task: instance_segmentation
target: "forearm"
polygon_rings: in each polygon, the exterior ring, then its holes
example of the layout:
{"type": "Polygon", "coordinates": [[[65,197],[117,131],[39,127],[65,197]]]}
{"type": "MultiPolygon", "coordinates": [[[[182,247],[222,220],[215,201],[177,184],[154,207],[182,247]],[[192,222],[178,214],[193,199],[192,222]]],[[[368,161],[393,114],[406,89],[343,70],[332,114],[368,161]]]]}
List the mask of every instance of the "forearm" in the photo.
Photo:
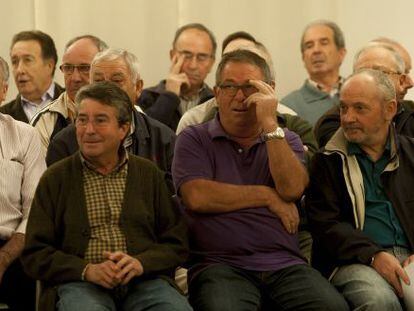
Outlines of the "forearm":
{"type": "Polygon", "coordinates": [[[180,188],[180,193],[187,208],[196,212],[205,213],[214,213],[229,212],[246,208],[268,206],[274,194],[274,189],[266,186],[256,185],[236,185],[201,179],[197,179],[184,183],[180,188]]]}
{"type": "Polygon", "coordinates": [[[22,251],[23,251],[25,238],[24,234],[20,233],[14,233],[4,246],[0,249],[0,257],[5,265],[8,266],[21,255],[22,251]]]}
{"type": "Polygon", "coordinates": [[[304,166],[296,156],[288,144],[285,139],[274,139],[266,142],[268,152],[269,166],[270,171],[276,186],[276,190],[283,200],[290,202],[299,199],[303,193],[309,181],[308,175],[304,166]]]}

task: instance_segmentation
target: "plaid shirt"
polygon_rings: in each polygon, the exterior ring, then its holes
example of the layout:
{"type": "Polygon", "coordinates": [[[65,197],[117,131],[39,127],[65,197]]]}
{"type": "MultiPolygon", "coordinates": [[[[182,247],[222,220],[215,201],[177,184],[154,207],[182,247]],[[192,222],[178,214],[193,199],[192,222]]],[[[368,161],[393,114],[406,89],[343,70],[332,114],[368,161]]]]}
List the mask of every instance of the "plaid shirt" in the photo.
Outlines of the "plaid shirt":
{"type": "Polygon", "coordinates": [[[84,187],[87,211],[91,232],[89,242],[85,254],[85,260],[94,263],[99,263],[105,260],[103,256],[103,251],[108,251],[112,252],[117,251],[127,252],[126,241],[125,236],[120,227],[119,221],[123,203],[126,181],[128,170],[128,164],[127,154],[124,153],[123,159],[111,173],[103,175],[95,170],[93,166],[89,163],[81,156],[83,168],[84,187]]]}

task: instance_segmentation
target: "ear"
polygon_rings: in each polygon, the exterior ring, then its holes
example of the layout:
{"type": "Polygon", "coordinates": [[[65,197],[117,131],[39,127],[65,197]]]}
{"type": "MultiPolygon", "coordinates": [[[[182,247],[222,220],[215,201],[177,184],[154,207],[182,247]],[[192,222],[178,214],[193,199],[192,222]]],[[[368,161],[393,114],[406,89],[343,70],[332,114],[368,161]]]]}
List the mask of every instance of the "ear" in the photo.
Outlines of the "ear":
{"type": "Polygon", "coordinates": [[[340,59],[340,63],[341,65],[346,55],[347,51],[345,48],[341,48],[337,51],[339,52],[340,59]]]}
{"type": "Polygon", "coordinates": [[[169,52],[169,54],[171,62],[173,61],[173,58],[175,54],[175,50],[173,49],[172,48],[169,52]]]}
{"type": "Polygon", "coordinates": [[[129,132],[131,123],[130,125],[129,121],[128,123],[123,124],[119,126],[120,139],[123,140],[127,137],[127,136],[129,132]]]}
{"type": "Polygon", "coordinates": [[[2,87],[3,91],[3,94],[2,92],[3,96],[1,97],[0,98],[0,104],[5,100],[7,96],[8,84],[4,82],[3,83],[2,87]]]}
{"type": "Polygon", "coordinates": [[[52,59],[46,59],[43,61],[45,65],[45,67],[46,65],[49,70],[52,75],[53,73],[53,69],[55,68],[55,64],[56,65],[54,60],[52,59]]]}
{"type": "Polygon", "coordinates": [[[215,97],[218,97],[219,95],[220,88],[218,86],[214,86],[213,90],[215,97]]]}
{"type": "Polygon", "coordinates": [[[391,121],[393,119],[397,112],[398,104],[396,100],[394,99],[386,103],[385,110],[385,118],[387,121],[391,121]]]}
{"type": "Polygon", "coordinates": [[[144,84],[142,79],[138,79],[135,86],[137,97],[138,100],[140,96],[143,89],[143,86],[144,84]]]}

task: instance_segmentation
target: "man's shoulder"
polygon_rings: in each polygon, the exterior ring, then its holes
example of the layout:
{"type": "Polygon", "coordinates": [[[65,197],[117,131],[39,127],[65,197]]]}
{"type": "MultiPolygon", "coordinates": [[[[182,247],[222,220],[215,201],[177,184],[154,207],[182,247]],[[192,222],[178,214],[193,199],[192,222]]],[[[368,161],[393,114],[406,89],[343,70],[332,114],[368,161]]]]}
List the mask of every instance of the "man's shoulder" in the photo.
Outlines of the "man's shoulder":
{"type": "Polygon", "coordinates": [[[50,103],[34,115],[30,122],[31,126],[36,126],[37,122],[41,119],[47,119],[48,117],[60,115],[64,117],[65,119],[67,116],[67,108],[65,100],[65,93],[61,93],[58,98],[57,98],[50,103]]]}
{"type": "Polygon", "coordinates": [[[4,134],[8,133],[8,135],[17,135],[23,137],[30,137],[36,134],[36,130],[33,127],[26,123],[15,119],[10,115],[2,113],[0,113],[0,122],[1,120],[0,126],[2,134],[4,134]]]}
{"type": "Polygon", "coordinates": [[[177,134],[179,133],[187,127],[191,125],[195,125],[203,123],[210,120],[214,117],[215,113],[217,110],[217,103],[215,98],[211,98],[205,102],[198,105],[185,112],[179,122],[177,129],[177,134]]]}
{"type": "Polygon", "coordinates": [[[23,108],[21,104],[21,98],[19,94],[15,99],[12,100],[7,103],[0,106],[0,112],[6,114],[11,115],[14,119],[25,122],[25,120],[23,120],[25,116],[25,114],[23,108]]]}
{"type": "Polygon", "coordinates": [[[133,113],[135,114],[137,121],[137,125],[136,123],[137,128],[143,130],[144,126],[149,133],[151,137],[152,136],[156,134],[158,134],[167,138],[175,138],[175,134],[173,130],[166,125],[155,119],[143,113],[137,111],[133,113]]]}

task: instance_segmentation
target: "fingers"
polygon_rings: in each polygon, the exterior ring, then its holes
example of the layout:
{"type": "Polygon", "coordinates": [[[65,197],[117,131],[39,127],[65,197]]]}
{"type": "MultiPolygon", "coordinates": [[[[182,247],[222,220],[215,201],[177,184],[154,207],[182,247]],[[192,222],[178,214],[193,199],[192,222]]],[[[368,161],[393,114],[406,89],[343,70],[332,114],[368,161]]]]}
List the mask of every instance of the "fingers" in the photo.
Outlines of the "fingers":
{"type": "Polygon", "coordinates": [[[414,255],[409,256],[405,261],[404,261],[402,266],[405,267],[409,265],[410,263],[414,263],[414,255]]]}
{"type": "Polygon", "coordinates": [[[401,278],[401,279],[406,285],[410,285],[410,280],[408,275],[405,270],[401,267],[400,267],[396,269],[396,273],[399,278],[401,278]]]}
{"type": "Polygon", "coordinates": [[[253,80],[249,80],[249,84],[253,85],[254,86],[258,89],[260,93],[269,94],[274,94],[274,90],[270,85],[263,81],[259,80],[255,80],[251,79],[253,80]]]}
{"type": "Polygon", "coordinates": [[[170,69],[170,73],[175,74],[179,74],[181,71],[184,60],[184,55],[181,55],[177,53],[177,54],[174,55],[172,59],[172,64],[170,69]]]}

